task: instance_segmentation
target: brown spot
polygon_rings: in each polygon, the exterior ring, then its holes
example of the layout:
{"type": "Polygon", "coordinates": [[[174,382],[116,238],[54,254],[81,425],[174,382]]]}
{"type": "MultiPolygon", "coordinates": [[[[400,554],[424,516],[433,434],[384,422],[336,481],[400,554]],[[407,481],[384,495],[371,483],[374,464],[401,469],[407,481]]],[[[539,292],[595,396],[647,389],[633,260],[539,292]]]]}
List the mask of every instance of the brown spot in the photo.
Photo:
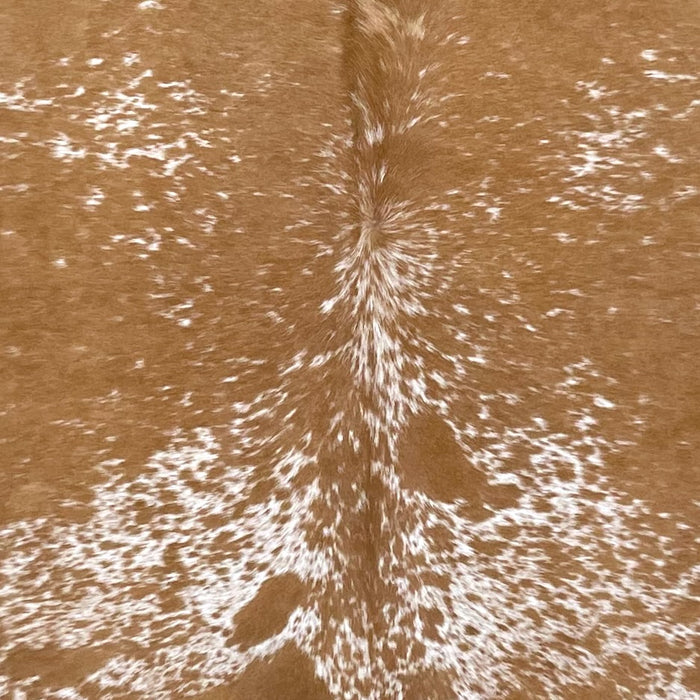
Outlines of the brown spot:
{"type": "Polygon", "coordinates": [[[161,594],[160,599],[161,611],[165,614],[181,610],[186,606],[180,595],[168,589],[161,594]]]}
{"type": "Polygon", "coordinates": [[[510,484],[503,484],[489,487],[486,498],[489,505],[496,510],[503,509],[515,506],[523,493],[517,486],[510,484]]]}
{"type": "Polygon", "coordinates": [[[331,700],[331,696],[323,682],[315,676],[311,660],[291,644],[287,644],[277,654],[270,658],[256,660],[237,678],[225,685],[215,688],[196,697],[196,700],[331,700]]]}
{"type": "Polygon", "coordinates": [[[431,571],[424,574],[423,579],[423,584],[426,586],[433,586],[445,591],[449,590],[452,580],[449,575],[436,573],[431,571]]]}
{"type": "Polygon", "coordinates": [[[441,552],[448,549],[452,549],[453,536],[451,530],[442,524],[436,524],[426,529],[426,534],[432,541],[435,546],[440,548],[441,552]]]}
{"type": "Polygon", "coordinates": [[[427,698],[443,698],[447,700],[455,698],[448,675],[444,672],[433,669],[426,669],[420,674],[406,680],[404,684],[404,696],[405,700],[423,700],[427,698]]]}
{"type": "Polygon", "coordinates": [[[563,688],[561,697],[570,698],[575,698],[578,700],[600,700],[601,697],[613,697],[617,694],[612,683],[608,689],[613,691],[613,695],[607,695],[606,691],[599,686],[568,685],[563,688]]]}
{"type": "Polygon", "coordinates": [[[301,581],[293,574],[288,573],[269,579],[263,583],[254,599],[243,608],[233,619],[235,630],[231,640],[231,644],[239,644],[244,649],[257,644],[280,632],[284,627],[291,613],[302,601],[305,589],[301,581]]]}
{"type": "Polygon", "coordinates": [[[442,501],[453,501],[459,498],[465,499],[473,506],[478,508],[482,506],[482,492],[486,486],[486,477],[466,461],[451,429],[441,417],[434,415],[419,415],[412,420],[402,437],[399,446],[399,468],[404,486],[410,489],[423,492],[431,498],[442,501]]]}
{"type": "Polygon", "coordinates": [[[98,670],[110,657],[114,652],[113,648],[105,647],[94,648],[90,647],[72,648],[48,647],[41,649],[35,649],[25,646],[20,646],[10,651],[4,663],[0,666],[1,672],[13,679],[21,679],[39,675],[47,686],[74,686],[80,684],[81,680],[98,670]]]}
{"type": "Polygon", "coordinates": [[[247,501],[247,505],[253,505],[263,503],[274,492],[275,484],[271,478],[259,478],[254,485],[249,494],[247,501]]]}
{"type": "Polygon", "coordinates": [[[51,500],[56,498],[57,491],[50,484],[43,482],[33,482],[11,490],[5,505],[9,513],[14,517],[35,517],[43,513],[51,500]]]}
{"type": "Polygon", "coordinates": [[[601,645],[600,640],[598,636],[595,632],[590,632],[579,644],[585,649],[595,655],[599,654],[601,649],[601,645]]]}
{"type": "Polygon", "coordinates": [[[425,632],[425,635],[430,638],[438,640],[441,638],[437,627],[444,623],[444,616],[439,610],[432,608],[424,610],[422,614],[425,632]]]}
{"type": "Polygon", "coordinates": [[[697,660],[692,668],[687,669],[683,677],[683,682],[690,691],[700,693],[700,666],[697,660]]]}
{"type": "Polygon", "coordinates": [[[498,555],[508,546],[508,542],[506,540],[482,539],[474,537],[469,541],[474,550],[480,553],[492,556],[498,555]]]}

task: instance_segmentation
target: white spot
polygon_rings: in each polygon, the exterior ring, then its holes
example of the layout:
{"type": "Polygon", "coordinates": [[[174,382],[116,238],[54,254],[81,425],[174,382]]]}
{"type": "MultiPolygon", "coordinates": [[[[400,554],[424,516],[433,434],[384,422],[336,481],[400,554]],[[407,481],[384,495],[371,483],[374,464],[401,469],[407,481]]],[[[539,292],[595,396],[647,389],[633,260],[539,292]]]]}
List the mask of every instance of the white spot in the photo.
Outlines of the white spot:
{"type": "Polygon", "coordinates": [[[130,132],[134,130],[139,125],[139,121],[136,119],[119,119],[116,124],[116,130],[119,132],[130,132]]]}
{"type": "Polygon", "coordinates": [[[664,80],[673,83],[683,81],[693,82],[697,80],[696,76],[688,74],[670,74],[663,71],[653,70],[644,71],[644,75],[649,78],[655,80],[664,80]]]}
{"type": "Polygon", "coordinates": [[[92,67],[96,67],[104,63],[104,59],[99,57],[95,57],[90,59],[86,62],[88,66],[92,67]]]}
{"type": "Polygon", "coordinates": [[[54,260],[52,264],[57,268],[63,268],[67,267],[67,263],[65,259],[63,258],[59,258],[55,260],[54,260]]]}
{"type": "Polygon", "coordinates": [[[598,395],[594,397],[594,405],[600,408],[610,409],[615,407],[615,404],[607,399],[598,395]]]}
{"type": "Polygon", "coordinates": [[[557,307],[552,309],[547,312],[546,311],[546,316],[552,318],[550,317],[555,317],[565,312],[565,310],[557,307]]]}
{"type": "Polygon", "coordinates": [[[486,212],[490,215],[490,222],[496,222],[500,217],[502,209],[499,207],[492,207],[494,206],[486,208],[486,212]]]}
{"type": "Polygon", "coordinates": [[[104,200],[105,196],[100,188],[93,187],[90,196],[86,198],[85,202],[85,206],[90,209],[94,209],[98,207],[102,202],[104,200]]]}
{"type": "Polygon", "coordinates": [[[670,163],[679,163],[683,162],[681,158],[678,158],[671,155],[669,150],[666,146],[662,144],[655,147],[653,150],[655,154],[664,159],[670,163]]]}
{"type": "Polygon", "coordinates": [[[86,157],[87,153],[85,148],[77,148],[73,146],[71,140],[65,134],[61,133],[59,136],[48,142],[53,145],[52,154],[54,158],[65,161],[72,161],[78,159],[82,159],[86,157]]]}

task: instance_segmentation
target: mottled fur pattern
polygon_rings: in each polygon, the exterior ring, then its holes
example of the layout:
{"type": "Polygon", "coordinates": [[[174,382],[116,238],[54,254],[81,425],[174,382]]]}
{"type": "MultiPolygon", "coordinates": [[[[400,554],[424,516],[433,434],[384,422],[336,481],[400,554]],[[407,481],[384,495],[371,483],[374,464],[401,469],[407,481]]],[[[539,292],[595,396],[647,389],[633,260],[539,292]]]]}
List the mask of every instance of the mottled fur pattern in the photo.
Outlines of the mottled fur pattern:
{"type": "MultiPolygon", "coordinates": [[[[308,264],[314,288],[281,346],[232,356],[225,381],[232,397],[219,426],[182,430],[132,478],[114,475],[115,464],[103,463],[104,481],[94,490],[92,515],[86,523],[26,518],[2,530],[4,583],[0,597],[5,665],[0,672],[0,694],[36,692],[33,679],[14,679],[12,665],[48,646],[85,671],[45,678],[46,698],[171,697],[181,697],[422,699],[572,696],[628,663],[636,663],[628,688],[645,688],[646,697],[692,698],[682,679],[691,661],[694,622],[680,623],[671,614],[679,599],[689,600],[696,573],[681,566],[658,567],[656,586],[638,568],[639,558],[673,561],[674,549],[644,523],[654,516],[645,502],[630,500],[611,486],[602,466],[620,447],[605,421],[618,410],[605,394],[615,384],[583,356],[550,367],[548,343],[532,331],[515,282],[499,274],[492,288],[478,282],[491,262],[462,220],[453,218],[444,192],[464,186],[463,166],[442,134],[456,118],[445,92],[442,56],[461,50],[464,4],[423,0],[350,0],[343,16],[347,125],[319,148],[315,186],[333,199],[308,210],[306,223],[290,230],[305,245],[304,228],[330,206],[342,209],[337,229],[307,247],[319,252],[308,264]],[[484,330],[495,313],[501,327],[484,330]]],[[[294,316],[295,310],[275,306],[283,279],[253,292],[256,313],[294,316]]]]}

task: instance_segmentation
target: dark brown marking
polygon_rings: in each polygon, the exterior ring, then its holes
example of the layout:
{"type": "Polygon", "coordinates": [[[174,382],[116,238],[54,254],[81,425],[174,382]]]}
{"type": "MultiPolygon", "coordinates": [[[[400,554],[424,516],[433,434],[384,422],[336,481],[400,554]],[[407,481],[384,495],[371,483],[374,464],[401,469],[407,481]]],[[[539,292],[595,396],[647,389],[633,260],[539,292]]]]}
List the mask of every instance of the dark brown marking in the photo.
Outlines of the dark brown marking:
{"type": "Polygon", "coordinates": [[[197,696],[195,700],[331,700],[331,696],[326,687],[315,675],[311,660],[291,644],[287,644],[271,658],[260,659],[252,663],[240,676],[229,683],[218,687],[197,696]]]}
{"type": "Polygon", "coordinates": [[[267,580],[260,588],[255,598],[235,615],[234,622],[235,630],[230,640],[232,644],[239,644],[243,649],[256,645],[281,631],[284,627],[292,611],[303,601],[305,589],[301,581],[295,575],[288,573],[267,580]]]}
{"type": "Polygon", "coordinates": [[[47,686],[61,687],[78,685],[83,679],[96,671],[115,653],[115,649],[110,647],[97,647],[63,648],[52,646],[41,649],[33,649],[27,646],[20,646],[10,651],[5,661],[0,667],[0,674],[6,675],[13,679],[21,679],[39,675],[47,686]]]}
{"type": "Polygon", "coordinates": [[[423,414],[413,418],[401,438],[398,462],[403,485],[410,489],[423,492],[430,497],[442,501],[453,501],[459,498],[466,499],[474,508],[483,506],[482,493],[486,487],[486,477],[466,461],[452,431],[445,421],[439,416],[423,414]]]}

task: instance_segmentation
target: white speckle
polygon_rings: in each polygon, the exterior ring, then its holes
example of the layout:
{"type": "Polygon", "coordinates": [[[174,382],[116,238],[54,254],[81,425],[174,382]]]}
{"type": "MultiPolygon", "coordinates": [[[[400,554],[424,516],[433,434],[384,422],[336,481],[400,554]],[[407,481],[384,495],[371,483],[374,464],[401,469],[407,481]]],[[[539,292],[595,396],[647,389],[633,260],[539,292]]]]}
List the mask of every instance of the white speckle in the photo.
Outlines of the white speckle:
{"type": "Polygon", "coordinates": [[[691,185],[685,185],[676,190],[673,194],[674,197],[678,199],[686,199],[690,197],[696,196],[698,193],[698,189],[691,185]]]}
{"type": "Polygon", "coordinates": [[[565,312],[565,310],[557,307],[552,309],[547,312],[546,311],[546,316],[551,318],[560,315],[560,314],[565,312]]]}
{"type": "Polygon", "coordinates": [[[370,146],[378,143],[382,141],[384,137],[384,132],[383,128],[381,124],[378,125],[370,126],[365,129],[365,140],[370,146]]]}
{"type": "Polygon", "coordinates": [[[639,55],[645,60],[651,62],[658,60],[658,54],[657,50],[651,49],[644,49],[639,55]]]}
{"type": "Polygon", "coordinates": [[[67,263],[65,259],[63,258],[59,258],[55,260],[54,260],[52,264],[57,268],[63,268],[67,267],[67,263]]]}
{"type": "Polygon", "coordinates": [[[216,194],[218,197],[224,200],[228,200],[230,196],[228,193],[221,191],[217,191],[216,194]]]}
{"type": "Polygon", "coordinates": [[[576,238],[565,232],[558,232],[552,235],[561,243],[568,244],[576,241],[576,238]]]}
{"type": "Polygon", "coordinates": [[[85,148],[77,148],[73,147],[71,141],[65,134],[61,133],[59,136],[49,142],[53,146],[52,150],[52,154],[54,158],[65,161],[72,161],[78,159],[82,159],[86,157],[87,153],[85,148]]]}
{"type": "Polygon", "coordinates": [[[593,417],[586,413],[579,420],[575,422],[576,427],[582,432],[588,432],[591,427],[597,425],[597,421],[593,417]]]}
{"type": "Polygon", "coordinates": [[[188,318],[178,319],[178,325],[184,328],[190,327],[192,322],[191,319],[188,318]]]}
{"type": "Polygon", "coordinates": [[[104,63],[104,59],[99,57],[95,57],[90,59],[86,62],[88,66],[92,67],[96,67],[104,63]]]}
{"type": "Polygon", "coordinates": [[[502,209],[499,207],[489,207],[485,210],[490,216],[490,222],[496,222],[500,217],[502,209]]]}
{"type": "Polygon", "coordinates": [[[151,9],[160,10],[164,9],[164,6],[156,0],[144,0],[136,7],[140,10],[146,10],[151,9]]]}
{"type": "Polygon", "coordinates": [[[164,176],[168,177],[172,177],[179,166],[183,164],[189,160],[193,157],[191,154],[186,154],[178,158],[174,158],[170,160],[165,164],[163,168],[163,172],[164,176]]]}
{"type": "Polygon", "coordinates": [[[134,365],[134,369],[143,369],[145,366],[145,362],[143,358],[137,358],[134,365]]]}
{"type": "Polygon", "coordinates": [[[328,299],[323,301],[320,306],[320,309],[323,314],[328,314],[333,308],[338,299],[335,296],[334,298],[328,299]]]}
{"type": "Polygon", "coordinates": [[[93,187],[92,191],[90,196],[86,198],[85,202],[85,206],[90,209],[96,208],[101,204],[105,197],[104,194],[100,188],[93,187]]]}
{"type": "Polygon", "coordinates": [[[136,119],[119,119],[116,124],[116,128],[118,132],[130,132],[134,130],[139,125],[139,121],[136,119]]]}
{"type": "Polygon", "coordinates": [[[696,76],[688,74],[670,74],[663,71],[653,70],[644,71],[644,75],[649,78],[655,80],[664,80],[673,83],[683,81],[693,82],[697,80],[696,76]]]}
{"type": "Polygon", "coordinates": [[[683,162],[682,159],[675,157],[671,155],[669,149],[664,145],[657,145],[653,150],[655,154],[671,163],[679,163],[683,162]]]}
{"type": "Polygon", "coordinates": [[[309,364],[310,367],[313,368],[320,366],[326,363],[328,359],[327,355],[315,355],[309,364]]]}
{"type": "Polygon", "coordinates": [[[615,407],[615,404],[607,399],[601,396],[595,396],[593,401],[595,406],[602,408],[610,409],[615,407]]]}
{"type": "Polygon", "coordinates": [[[126,66],[130,66],[140,61],[140,57],[138,53],[134,52],[130,52],[125,54],[122,59],[122,63],[126,66]]]}

